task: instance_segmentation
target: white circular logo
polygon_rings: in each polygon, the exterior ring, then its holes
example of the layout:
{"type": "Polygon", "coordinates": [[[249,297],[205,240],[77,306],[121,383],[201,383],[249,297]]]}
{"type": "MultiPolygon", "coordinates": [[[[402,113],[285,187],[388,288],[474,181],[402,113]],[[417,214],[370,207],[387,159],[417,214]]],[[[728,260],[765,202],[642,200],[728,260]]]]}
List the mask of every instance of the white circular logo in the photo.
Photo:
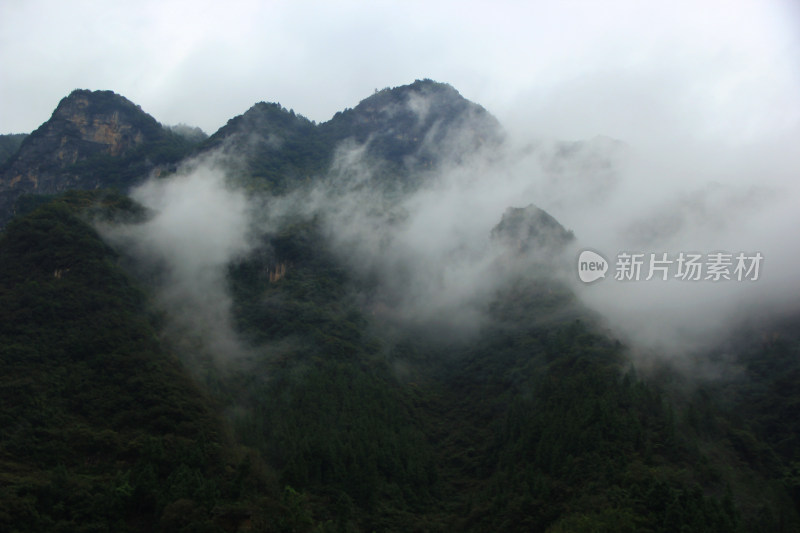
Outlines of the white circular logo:
{"type": "Polygon", "coordinates": [[[608,261],[600,254],[591,250],[583,250],[578,257],[578,275],[581,281],[585,283],[591,283],[605,277],[608,267],[608,261]]]}

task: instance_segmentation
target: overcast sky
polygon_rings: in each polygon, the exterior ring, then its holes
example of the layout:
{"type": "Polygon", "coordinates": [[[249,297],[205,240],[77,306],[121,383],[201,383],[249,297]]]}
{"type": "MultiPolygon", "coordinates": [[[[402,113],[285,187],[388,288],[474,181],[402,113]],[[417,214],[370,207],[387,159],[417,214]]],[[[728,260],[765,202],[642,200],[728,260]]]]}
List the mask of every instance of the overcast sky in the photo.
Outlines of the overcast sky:
{"type": "Polygon", "coordinates": [[[656,133],[741,142],[798,132],[800,121],[800,10],[794,0],[674,0],[653,2],[632,0],[497,2],[390,2],[230,1],[224,2],[147,0],[134,2],[19,0],[0,0],[0,132],[30,132],[48,118],[60,99],[75,88],[111,89],[134,101],[162,123],[198,125],[210,134],[258,101],[275,101],[316,121],[324,121],[381,88],[405,84],[426,77],[451,84],[465,96],[485,107],[508,126],[551,137],[580,138],[603,134],[627,140],[656,133]]]}

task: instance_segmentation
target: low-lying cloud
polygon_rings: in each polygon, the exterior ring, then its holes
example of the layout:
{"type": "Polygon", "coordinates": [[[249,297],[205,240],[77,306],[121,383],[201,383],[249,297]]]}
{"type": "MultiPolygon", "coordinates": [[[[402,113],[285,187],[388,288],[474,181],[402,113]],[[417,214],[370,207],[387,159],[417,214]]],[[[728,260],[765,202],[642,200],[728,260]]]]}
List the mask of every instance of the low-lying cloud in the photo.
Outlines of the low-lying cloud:
{"type": "Polygon", "coordinates": [[[608,199],[588,208],[564,211],[562,221],[572,225],[582,244],[603,251],[611,261],[621,252],[668,254],[674,259],[680,252],[708,254],[717,252],[759,254],[763,256],[758,281],[713,281],[704,279],[699,281],[662,280],[619,282],[611,279],[589,286],[576,285],[576,290],[587,304],[601,313],[620,336],[640,350],[671,354],[702,350],[721,340],[741,320],[758,316],[766,311],[782,312],[796,307],[800,290],[800,277],[795,272],[800,256],[800,246],[793,233],[800,220],[798,201],[800,191],[794,181],[793,170],[800,162],[793,152],[750,146],[708,148],[706,153],[690,149],[682,151],[666,145],[661,153],[639,153],[625,171],[617,189],[608,199]]]}
{"type": "Polygon", "coordinates": [[[225,171],[212,156],[187,162],[174,176],[162,179],[152,178],[131,192],[131,197],[150,211],[150,217],[140,224],[107,226],[101,230],[110,241],[122,247],[155,276],[158,303],[167,314],[169,327],[181,332],[184,339],[197,339],[207,346],[210,353],[220,358],[231,358],[244,353],[244,347],[239,341],[232,325],[230,313],[232,302],[226,283],[227,267],[232,260],[246,255],[251,248],[251,204],[246,195],[228,184],[225,171]]]}
{"type": "MultiPolygon", "coordinates": [[[[243,349],[230,322],[231,298],[226,287],[226,266],[251,251],[254,234],[264,234],[286,216],[318,216],[329,247],[364,289],[358,296],[371,316],[403,325],[424,326],[443,335],[478,331],[485,322],[487,305],[510,279],[525,273],[528,264],[489,236],[508,208],[534,205],[544,209],[575,234],[576,242],[555,274],[568,283],[584,304],[598,313],[614,333],[640,352],[676,355],[703,349],[724,337],[742,316],[795,307],[800,290],[800,276],[796,275],[800,246],[792,231],[800,225],[795,169],[800,168],[800,157],[788,149],[799,137],[791,134],[772,143],[724,144],[643,145],[602,137],[573,143],[508,136],[504,142],[475,148],[474,140],[457,131],[441,140],[442,157],[438,168],[421,171],[418,187],[409,192],[385,184],[402,177],[369,156],[368,144],[342,143],[327,174],[284,196],[252,198],[228,185],[223,162],[210,157],[187,164],[174,176],[161,180],[153,179],[133,192],[133,197],[154,213],[144,224],[108,229],[108,237],[164,269],[158,298],[178,325],[203,337],[217,354],[239,353],[243,349]],[[613,262],[622,251],[676,255],[681,252],[760,253],[764,257],[758,281],[615,281],[613,262]],[[602,252],[612,263],[606,278],[586,286],[577,279],[577,251],[585,247],[602,252]]],[[[425,101],[414,97],[407,105],[423,119],[432,113],[425,101]]],[[[429,155],[436,146],[427,142],[422,149],[429,155]]]]}
{"type": "MultiPolygon", "coordinates": [[[[583,142],[565,143],[542,141],[515,144],[513,138],[497,149],[473,152],[467,159],[452,162],[429,174],[416,192],[389,205],[373,191],[361,189],[346,195],[318,191],[318,209],[328,214],[330,238],[338,250],[355,265],[378,273],[386,292],[393,295],[393,312],[422,321],[463,322],[469,330],[482,322],[484,305],[504,282],[497,267],[505,256],[489,242],[489,234],[509,206],[537,205],[553,215],[577,236],[577,249],[587,247],[601,251],[613,261],[619,252],[668,253],[673,259],[681,252],[762,255],[759,279],[736,281],[688,281],[659,279],[624,282],[614,280],[613,264],[607,279],[588,287],[578,281],[576,260],[562,274],[585,304],[599,313],[614,332],[640,352],[654,352],[671,356],[705,349],[724,338],[741,319],[762,314],[766,310],[781,312],[795,308],[800,290],[800,276],[796,275],[800,246],[792,231],[800,225],[799,192],[793,174],[800,162],[785,139],[773,144],[728,145],[711,143],[662,146],[660,150],[600,137],[583,142]]],[[[339,173],[364,176],[371,172],[352,150],[339,161],[339,173]]]]}

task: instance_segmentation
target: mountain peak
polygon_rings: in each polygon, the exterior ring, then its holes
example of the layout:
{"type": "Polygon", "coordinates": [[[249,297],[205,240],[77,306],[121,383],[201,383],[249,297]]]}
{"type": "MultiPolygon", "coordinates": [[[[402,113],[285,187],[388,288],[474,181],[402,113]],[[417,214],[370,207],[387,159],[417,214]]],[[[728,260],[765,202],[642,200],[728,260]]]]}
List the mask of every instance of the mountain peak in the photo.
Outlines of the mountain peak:
{"type": "Polygon", "coordinates": [[[313,123],[301,115],[295,114],[293,110],[288,110],[278,103],[260,101],[255,104],[242,114],[230,119],[227,123],[210,137],[207,146],[217,146],[225,139],[229,139],[236,136],[270,135],[278,135],[285,129],[309,128],[313,123]]]}
{"type": "Polygon", "coordinates": [[[394,87],[393,88],[387,87],[381,90],[376,89],[374,93],[361,101],[356,108],[361,107],[379,105],[385,105],[391,101],[406,98],[410,95],[415,94],[436,97],[441,101],[457,102],[455,101],[468,102],[452,85],[428,79],[419,80],[419,79],[410,84],[394,87]]]}
{"type": "Polygon", "coordinates": [[[176,154],[183,155],[185,151],[156,120],[131,101],[111,91],[96,91],[77,89],[61,100],[50,118],[25,139],[15,154],[8,159],[0,169],[0,225],[11,216],[15,200],[24,193],[52,194],[71,189],[92,189],[100,187],[126,187],[153,169],[155,160],[168,159],[176,154]],[[142,146],[161,143],[159,154],[152,154],[151,161],[143,153],[142,146]]]}
{"type": "Polygon", "coordinates": [[[132,110],[143,113],[142,108],[125,97],[111,90],[103,90],[73,89],[66,97],[62,98],[55,110],[54,115],[58,115],[63,110],[72,106],[76,106],[87,109],[94,107],[94,111],[99,111],[98,107],[107,106],[115,106],[132,110]]]}
{"type": "Polygon", "coordinates": [[[411,84],[378,90],[373,94],[363,100],[354,108],[336,114],[330,122],[336,121],[338,117],[356,116],[359,122],[376,124],[388,120],[392,121],[414,119],[419,127],[429,126],[435,121],[440,120],[453,121],[459,114],[469,111],[490,117],[484,108],[466,99],[451,85],[434,81],[429,79],[415,81],[411,84]]]}
{"type": "Polygon", "coordinates": [[[497,120],[481,106],[466,99],[450,85],[424,78],[411,84],[377,91],[363,100],[354,108],[340,112],[322,126],[327,138],[335,143],[349,138],[359,144],[368,144],[368,154],[394,164],[398,169],[415,170],[426,170],[434,167],[444,160],[458,160],[486,145],[498,144],[503,136],[502,128],[497,120]]]}
{"type": "Polygon", "coordinates": [[[492,239],[503,243],[515,250],[522,253],[530,251],[542,251],[551,252],[560,251],[566,245],[574,239],[573,232],[566,230],[552,215],[532,204],[522,208],[509,207],[503,215],[500,222],[492,229],[491,234],[492,239]]]}
{"type": "Polygon", "coordinates": [[[42,125],[34,134],[43,129],[45,134],[65,134],[90,145],[86,144],[82,147],[75,146],[64,159],[74,162],[91,152],[103,152],[113,156],[117,156],[144,142],[147,138],[161,135],[161,126],[154,118],[143,111],[140,107],[124,97],[108,90],[92,91],[78,88],[61,100],[55,110],[50,120],[42,125]]]}

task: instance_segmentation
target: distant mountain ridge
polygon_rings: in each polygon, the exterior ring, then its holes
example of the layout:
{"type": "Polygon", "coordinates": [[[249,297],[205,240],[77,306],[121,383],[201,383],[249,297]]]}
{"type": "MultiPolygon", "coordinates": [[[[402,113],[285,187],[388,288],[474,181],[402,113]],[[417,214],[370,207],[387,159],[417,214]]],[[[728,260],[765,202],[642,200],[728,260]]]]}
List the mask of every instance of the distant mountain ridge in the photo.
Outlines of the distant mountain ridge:
{"type": "Polygon", "coordinates": [[[276,103],[258,102],[243,114],[231,119],[204,143],[199,152],[221,149],[228,158],[228,165],[262,181],[261,185],[273,191],[281,192],[328,170],[339,147],[364,145],[370,161],[380,163],[392,178],[407,180],[413,172],[433,168],[445,158],[460,157],[488,143],[499,143],[503,136],[499,122],[480,106],[463,98],[452,86],[428,80],[418,80],[411,84],[379,91],[364,99],[354,108],[338,112],[329,121],[318,124],[276,103]]]}
{"type": "Polygon", "coordinates": [[[21,194],[53,194],[72,189],[116,188],[125,191],[153,172],[167,171],[188,155],[220,151],[232,173],[246,179],[251,187],[267,189],[279,193],[326,172],[342,143],[365,144],[368,157],[383,163],[391,177],[406,180],[415,171],[434,168],[445,158],[459,158],[487,144],[499,143],[503,136],[499,122],[482,107],[463,98],[452,86],[428,80],[418,80],[409,85],[379,91],[363,100],[354,108],[337,113],[331,120],[319,125],[275,103],[258,102],[243,114],[233,118],[207,139],[182,135],[178,129],[167,128],[126,98],[110,91],[75,90],[60,102],[50,119],[28,136],[0,168],[0,224],[4,224],[13,214],[14,203],[21,194]]]}

